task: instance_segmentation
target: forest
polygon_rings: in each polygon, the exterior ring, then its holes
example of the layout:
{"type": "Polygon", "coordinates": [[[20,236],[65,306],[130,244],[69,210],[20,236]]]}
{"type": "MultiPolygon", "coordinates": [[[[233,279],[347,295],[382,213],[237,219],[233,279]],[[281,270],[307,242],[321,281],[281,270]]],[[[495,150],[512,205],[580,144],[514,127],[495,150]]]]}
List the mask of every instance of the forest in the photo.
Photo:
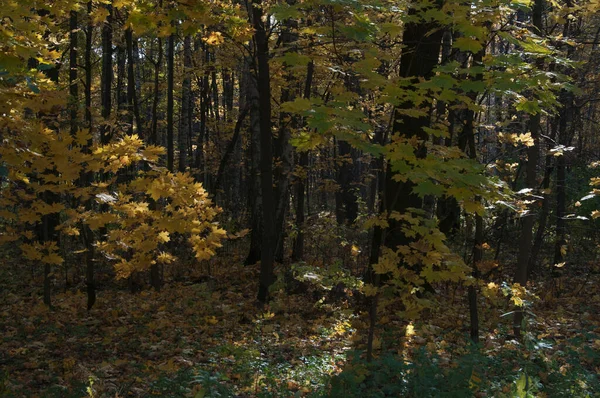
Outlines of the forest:
{"type": "Polygon", "coordinates": [[[600,2],[596,0],[0,0],[0,397],[600,397],[600,114],[600,2]]]}

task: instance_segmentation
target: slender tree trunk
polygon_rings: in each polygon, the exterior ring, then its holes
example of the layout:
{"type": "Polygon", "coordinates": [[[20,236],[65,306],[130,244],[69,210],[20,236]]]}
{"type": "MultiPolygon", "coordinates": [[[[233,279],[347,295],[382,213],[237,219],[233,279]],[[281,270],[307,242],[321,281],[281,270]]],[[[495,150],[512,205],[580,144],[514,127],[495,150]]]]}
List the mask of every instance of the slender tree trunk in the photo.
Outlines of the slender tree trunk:
{"type": "MultiPolygon", "coordinates": [[[[124,83],[127,77],[126,72],[126,63],[127,59],[126,54],[126,45],[119,39],[117,39],[116,52],[116,59],[117,63],[116,67],[117,71],[116,76],[116,88],[117,112],[115,116],[119,122],[125,121],[128,126],[128,130],[132,129],[133,125],[133,116],[129,111],[127,101],[127,92],[124,83]]],[[[118,13],[116,13],[115,21],[119,19],[118,13]]]]}
{"type": "Polygon", "coordinates": [[[103,119],[103,124],[100,130],[100,139],[102,144],[107,144],[111,138],[111,133],[108,127],[109,119],[111,114],[112,98],[111,90],[113,78],[112,47],[112,17],[113,9],[111,4],[107,4],[106,7],[109,13],[102,29],[102,61],[101,84],[101,115],[103,119]]]}
{"type": "Polygon", "coordinates": [[[134,46],[133,33],[131,28],[127,28],[125,32],[128,67],[127,78],[128,78],[127,89],[127,99],[129,118],[131,123],[130,134],[133,134],[133,120],[135,120],[137,130],[137,134],[142,140],[145,136],[142,127],[143,127],[139,108],[136,86],[135,63],[134,51],[133,50],[134,46]]]}
{"type": "Polygon", "coordinates": [[[358,205],[357,198],[353,190],[353,183],[355,179],[353,175],[354,163],[355,157],[351,146],[347,141],[341,140],[337,140],[337,162],[340,163],[336,180],[340,186],[339,190],[335,193],[336,201],[336,219],[338,224],[353,223],[356,219],[358,215],[358,205]]]}
{"type": "MultiPolygon", "coordinates": [[[[150,139],[149,138],[150,144],[156,145],[159,143],[158,134],[158,107],[160,99],[160,71],[162,62],[163,52],[163,46],[162,39],[158,37],[157,42],[157,58],[154,64],[154,86],[153,91],[152,114],[152,123],[150,139]]],[[[158,7],[162,7],[162,2],[160,2],[158,7]]]]}
{"type": "Polygon", "coordinates": [[[167,166],[168,170],[173,171],[174,169],[174,61],[175,33],[172,33],[169,37],[168,42],[167,65],[167,166]]]}
{"type": "MultiPolygon", "coordinates": [[[[475,230],[473,247],[472,270],[471,274],[476,284],[471,284],[468,288],[468,297],[470,321],[470,336],[473,343],[477,344],[479,341],[479,320],[477,300],[477,283],[479,280],[479,264],[483,259],[483,246],[484,240],[483,217],[479,214],[475,214],[475,230]]],[[[460,148],[465,152],[468,152],[469,158],[475,161],[477,160],[477,155],[475,139],[475,111],[472,109],[467,109],[464,123],[464,127],[460,135],[466,140],[467,147],[460,148]]],[[[483,47],[482,50],[473,55],[472,62],[474,66],[481,66],[485,52],[483,47]]],[[[477,93],[469,91],[468,96],[475,104],[477,97],[477,93]]],[[[474,81],[482,81],[483,75],[479,73],[474,76],[474,81]]],[[[460,212],[454,215],[456,218],[455,223],[459,221],[460,212]]],[[[453,204],[450,200],[450,206],[457,206],[456,199],[453,204]]],[[[481,201],[479,197],[476,200],[481,201]]]]}
{"type": "MultiPolygon", "coordinates": [[[[521,234],[519,242],[519,250],[517,260],[517,267],[514,279],[515,282],[526,288],[529,272],[528,270],[533,242],[533,230],[535,219],[533,212],[521,217],[521,234]]],[[[529,125],[529,130],[534,141],[534,145],[527,148],[526,181],[527,188],[535,189],[537,185],[537,171],[539,155],[539,134],[541,119],[541,115],[539,113],[530,116],[529,125]]],[[[532,17],[534,29],[536,34],[540,35],[542,31],[543,0],[535,0],[532,17]]],[[[521,336],[521,329],[523,318],[523,312],[521,306],[515,310],[513,322],[513,330],[516,337],[521,336]]],[[[536,59],[536,66],[539,70],[543,68],[544,62],[542,58],[536,59]]]]}
{"type": "MultiPolygon", "coordinates": [[[[91,14],[93,10],[92,1],[88,1],[87,8],[88,20],[86,30],[85,65],[85,124],[89,131],[90,137],[83,152],[89,153],[93,144],[92,133],[91,91],[92,79],[92,60],[91,62],[93,26],[91,19],[91,14]]],[[[87,310],[91,310],[96,300],[95,271],[93,237],[93,233],[88,225],[82,225],[83,237],[86,248],[86,272],[87,310]]],[[[93,180],[93,173],[89,172],[81,177],[81,186],[88,186],[93,180]]],[[[87,208],[91,208],[91,203],[88,199],[86,206],[87,208]]]]}
{"type": "Polygon", "coordinates": [[[69,90],[70,96],[69,100],[70,116],[70,132],[73,137],[76,134],[78,129],[78,124],[77,119],[79,102],[78,99],[78,64],[77,60],[78,50],[78,19],[76,11],[71,11],[69,20],[70,38],[69,72],[69,90]]]}
{"type": "Polygon", "coordinates": [[[192,60],[191,37],[187,35],[184,39],[184,76],[182,85],[181,114],[180,125],[178,137],[179,161],[178,167],[179,171],[184,172],[187,166],[187,143],[192,133],[192,106],[191,77],[192,60]]]}
{"type": "MultiPolygon", "coordinates": [[[[554,253],[553,264],[560,264],[565,262],[565,255],[567,247],[566,232],[566,164],[565,155],[556,157],[556,168],[557,172],[556,181],[556,223],[554,253]]],[[[561,96],[563,105],[559,117],[559,129],[558,133],[559,144],[566,146],[570,145],[572,136],[568,130],[569,124],[571,117],[573,102],[573,97],[572,93],[563,92],[561,96]]],[[[556,277],[560,275],[560,269],[553,269],[552,276],[556,277]]]]}
{"type": "Polygon", "coordinates": [[[261,253],[261,264],[259,282],[258,300],[263,303],[269,301],[269,288],[274,281],[273,264],[274,260],[275,228],[275,223],[273,211],[275,204],[273,188],[273,183],[271,119],[271,96],[268,41],[261,0],[253,0],[252,14],[253,24],[255,31],[254,37],[256,46],[257,74],[257,83],[259,98],[260,110],[259,114],[260,118],[260,176],[263,206],[263,229],[261,253]]]}
{"type": "MultiPolygon", "coordinates": [[[[91,57],[92,53],[93,25],[91,19],[91,14],[93,10],[93,5],[90,0],[87,4],[87,19],[86,36],[85,59],[85,117],[86,125],[91,135],[92,123],[91,103],[92,75],[92,62],[91,57]]],[[[89,142],[90,146],[93,143],[89,142]]]]}
{"type": "Polygon", "coordinates": [[[249,111],[249,107],[245,106],[241,111],[235,126],[233,136],[227,147],[219,165],[218,171],[214,186],[212,188],[215,194],[220,187],[225,171],[229,158],[237,145],[239,139],[240,133],[242,126],[244,120],[249,111]]]}
{"type": "Polygon", "coordinates": [[[259,178],[260,150],[260,135],[259,96],[255,79],[250,73],[248,68],[244,73],[244,84],[241,85],[247,90],[248,99],[248,103],[250,107],[250,125],[249,129],[250,137],[249,152],[248,156],[249,160],[248,175],[248,206],[250,210],[250,223],[251,227],[250,244],[250,249],[248,255],[245,260],[244,264],[249,265],[253,265],[261,259],[261,253],[263,229],[262,216],[262,197],[259,178]]]}
{"type": "MultiPolygon", "coordinates": [[[[213,108],[214,116],[215,120],[220,121],[219,104],[219,92],[217,82],[217,73],[215,67],[213,66],[213,71],[211,73],[211,87],[213,108]]],[[[212,57],[213,65],[217,65],[216,64],[216,56],[213,50],[212,57]]]]}
{"type": "MultiPolygon", "coordinates": [[[[292,256],[292,261],[299,261],[303,259],[304,255],[305,202],[306,188],[308,181],[309,151],[302,151],[299,155],[299,172],[300,176],[297,181],[296,188],[296,226],[297,234],[294,242],[292,256]]],[[[310,61],[307,68],[307,73],[303,97],[306,99],[310,98],[314,69],[314,62],[310,61]]]]}
{"type": "MultiPolygon", "coordinates": [[[[556,168],[557,172],[556,181],[556,223],[554,253],[554,265],[564,263],[567,249],[567,232],[565,216],[566,216],[566,160],[564,154],[556,159],[556,168]]],[[[570,146],[574,135],[569,131],[569,127],[574,118],[574,93],[563,90],[560,94],[561,102],[563,106],[559,114],[558,137],[559,145],[570,146]]],[[[567,19],[563,28],[563,37],[567,38],[571,36],[571,21],[567,19]]],[[[562,273],[562,267],[553,267],[552,272],[552,278],[560,277],[562,273]]],[[[570,59],[574,47],[570,46],[567,51],[567,55],[570,59]]],[[[573,7],[573,1],[567,1],[567,7],[573,7]]],[[[560,295],[560,291],[557,286],[556,294],[560,295]]]]}
{"type": "MultiPolygon", "coordinates": [[[[275,151],[274,155],[278,165],[274,171],[276,185],[275,192],[275,234],[276,238],[275,255],[275,261],[282,263],[284,255],[285,229],[286,214],[287,214],[289,202],[289,189],[290,177],[292,170],[292,148],[290,143],[291,129],[296,127],[297,121],[297,117],[291,115],[285,112],[280,112],[279,119],[279,130],[277,139],[274,146],[275,151]]],[[[298,25],[294,20],[290,19],[284,21],[284,27],[280,37],[280,43],[285,51],[293,51],[298,37],[296,30],[298,25]]],[[[296,95],[290,88],[294,81],[294,76],[288,72],[286,66],[284,70],[286,77],[287,85],[281,88],[281,103],[289,101],[293,101],[296,95]]]]}
{"type": "MultiPolygon", "coordinates": [[[[544,235],[546,231],[548,218],[550,207],[550,195],[548,191],[550,187],[550,180],[554,169],[553,158],[555,157],[548,153],[545,158],[545,170],[543,180],[541,186],[541,195],[543,196],[541,212],[539,218],[538,226],[533,243],[528,268],[528,278],[530,278],[534,270],[536,270],[538,263],[538,258],[544,239],[544,235]]],[[[556,133],[552,136],[556,137],[556,133]]],[[[556,128],[554,128],[555,132],[556,132],[556,128]]]]}

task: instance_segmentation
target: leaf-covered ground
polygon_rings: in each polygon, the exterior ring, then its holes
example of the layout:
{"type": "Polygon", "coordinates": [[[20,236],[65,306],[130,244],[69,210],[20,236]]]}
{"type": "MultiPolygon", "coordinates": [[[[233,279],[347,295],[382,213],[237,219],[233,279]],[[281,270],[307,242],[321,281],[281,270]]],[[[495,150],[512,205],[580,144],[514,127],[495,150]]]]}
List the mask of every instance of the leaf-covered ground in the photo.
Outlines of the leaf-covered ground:
{"type": "Polygon", "coordinates": [[[224,395],[251,396],[266,392],[313,391],[323,384],[327,375],[338,371],[346,350],[350,345],[350,312],[335,304],[316,304],[318,300],[300,295],[279,298],[268,307],[258,308],[255,298],[257,275],[254,267],[231,266],[214,278],[200,283],[175,283],[168,285],[159,293],[144,291],[138,294],[116,289],[100,291],[96,306],[88,313],[84,294],[67,292],[54,295],[53,310],[46,309],[38,295],[25,296],[14,291],[4,292],[0,305],[0,332],[2,339],[0,350],[0,366],[3,370],[2,390],[16,396],[81,396],[88,393],[88,386],[99,396],[130,395],[187,396],[205,389],[208,397],[220,388],[224,395]]]}
{"type": "Polygon", "coordinates": [[[469,396],[598,396],[598,374],[600,370],[600,295],[597,274],[570,280],[576,284],[563,288],[562,295],[548,294],[548,286],[534,287],[540,297],[531,309],[526,337],[520,342],[510,337],[512,316],[501,316],[511,309],[505,300],[480,297],[483,339],[478,354],[474,354],[468,343],[468,314],[463,287],[440,286],[438,290],[440,305],[409,324],[392,313],[382,317],[375,344],[380,348],[375,364],[368,365],[358,356],[347,355],[364,348],[365,317],[351,310],[360,302],[349,289],[336,295],[313,289],[289,296],[279,292],[268,307],[258,307],[255,300],[257,268],[238,265],[213,264],[216,276],[202,281],[167,284],[159,294],[149,290],[134,295],[113,283],[100,291],[96,306],[89,313],[85,307],[85,295],[74,290],[55,294],[51,311],[43,305],[37,288],[25,288],[35,282],[22,275],[19,283],[8,269],[3,270],[0,303],[0,396],[96,397],[153,396],[175,397],[260,396],[469,396]],[[383,351],[394,354],[388,361],[383,351]]]}

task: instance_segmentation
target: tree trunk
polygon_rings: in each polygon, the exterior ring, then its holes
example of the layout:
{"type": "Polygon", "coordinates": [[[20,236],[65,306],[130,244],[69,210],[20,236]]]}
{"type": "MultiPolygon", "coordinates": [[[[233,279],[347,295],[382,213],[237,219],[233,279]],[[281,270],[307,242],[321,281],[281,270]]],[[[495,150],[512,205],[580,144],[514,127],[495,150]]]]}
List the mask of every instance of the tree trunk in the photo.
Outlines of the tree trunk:
{"type": "Polygon", "coordinates": [[[101,84],[101,115],[103,119],[103,123],[100,130],[100,139],[102,144],[107,144],[111,138],[111,133],[108,126],[111,110],[112,103],[111,98],[111,91],[113,78],[112,57],[112,17],[113,9],[111,4],[107,4],[106,7],[109,13],[102,29],[102,61],[101,84]]]}
{"type": "Polygon", "coordinates": [[[180,125],[178,137],[179,160],[178,169],[181,172],[185,172],[187,165],[187,143],[192,134],[193,108],[191,85],[192,52],[191,45],[191,37],[187,35],[184,39],[184,76],[182,85],[181,114],[180,125]]]}
{"type": "MultiPolygon", "coordinates": [[[[517,267],[514,279],[515,282],[526,288],[529,272],[528,270],[533,242],[533,230],[535,218],[533,213],[529,213],[522,217],[521,230],[517,260],[517,267]]],[[[538,113],[530,116],[529,125],[529,130],[534,141],[534,145],[527,148],[526,181],[527,188],[535,189],[537,185],[537,172],[539,153],[539,135],[541,115],[538,113]]],[[[532,17],[533,25],[537,35],[541,34],[542,30],[542,22],[543,0],[535,0],[532,17]]],[[[516,337],[521,337],[521,327],[523,319],[523,312],[520,306],[515,311],[513,321],[513,331],[516,337]]],[[[542,58],[536,59],[536,66],[539,70],[543,68],[544,62],[542,58]]]]}
{"type": "MultiPolygon", "coordinates": [[[[93,26],[91,19],[91,14],[93,10],[93,5],[90,0],[87,4],[87,18],[88,18],[86,30],[85,65],[85,117],[86,125],[91,135],[92,124],[91,101],[92,71],[92,63],[91,56],[92,52],[93,26]]],[[[92,142],[88,145],[91,146],[92,142]]]]}
{"type": "MultiPolygon", "coordinates": [[[[92,133],[91,91],[92,79],[92,60],[91,62],[92,47],[93,25],[91,19],[91,14],[94,9],[91,0],[87,5],[88,20],[86,30],[85,65],[85,124],[89,131],[90,137],[83,152],[89,153],[93,144],[92,133]]],[[[88,225],[82,225],[84,243],[86,247],[86,266],[85,277],[87,296],[87,306],[88,312],[92,308],[96,301],[95,269],[94,264],[94,256],[93,233],[88,225]]],[[[93,173],[89,172],[81,176],[81,186],[88,186],[93,181],[93,173]]],[[[91,201],[87,200],[86,208],[91,208],[91,201]]]]}
{"type": "MultiPolygon", "coordinates": [[[[400,77],[412,77],[416,80],[420,77],[429,78],[438,62],[443,31],[431,23],[421,21],[407,23],[404,29],[403,38],[404,46],[400,62],[400,77]]],[[[421,208],[422,200],[412,192],[414,183],[409,180],[405,182],[394,181],[392,165],[388,162],[385,178],[385,182],[381,212],[385,214],[392,211],[396,211],[402,214],[406,212],[408,208],[421,208]]],[[[398,246],[408,244],[411,240],[401,232],[401,226],[397,220],[388,219],[389,227],[384,231],[377,227],[373,233],[370,261],[371,265],[377,263],[379,255],[379,246],[382,244],[395,251],[398,246]]],[[[429,116],[417,117],[411,117],[396,111],[392,131],[394,135],[407,138],[414,136],[423,143],[428,139],[428,135],[422,128],[431,125],[429,116]]],[[[378,295],[371,297],[369,334],[367,344],[367,361],[372,359],[372,347],[377,318],[377,307],[378,295]]],[[[420,145],[415,151],[417,157],[425,157],[424,145],[420,145]]],[[[379,286],[379,274],[370,276],[373,285],[379,286]]],[[[401,107],[412,107],[413,103],[405,103],[401,107]]],[[[415,14],[415,9],[411,8],[408,14],[415,14]]],[[[371,269],[368,274],[374,274],[371,269]]]]}
{"type": "Polygon", "coordinates": [[[271,96],[268,41],[261,0],[253,0],[252,8],[255,45],[256,43],[257,73],[257,84],[259,96],[260,112],[260,176],[263,206],[263,230],[261,252],[261,264],[259,282],[258,300],[263,303],[269,301],[269,288],[274,281],[273,265],[274,259],[274,244],[275,222],[273,212],[275,204],[273,189],[273,184],[271,118],[271,96]]]}
{"type": "Polygon", "coordinates": [[[167,67],[167,167],[170,172],[174,171],[174,59],[175,33],[171,33],[168,40],[167,67]]]}
{"type": "Polygon", "coordinates": [[[138,104],[138,100],[136,87],[135,66],[135,61],[133,47],[133,33],[131,28],[127,28],[125,32],[128,67],[127,78],[128,78],[127,89],[127,99],[129,118],[131,125],[130,130],[130,134],[133,134],[133,120],[135,120],[137,132],[138,136],[143,139],[145,135],[142,129],[142,122],[138,104]]]}
{"type": "Polygon", "coordinates": [[[250,73],[249,69],[244,70],[244,84],[241,85],[247,90],[248,100],[247,100],[250,107],[250,125],[249,129],[250,137],[248,156],[249,160],[248,175],[248,206],[250,210],[250,223],[251,227],[250,238],[250,249],[244,263],[246,265],[252,265],[256,263],[261,259],[262,235],[263,226],[261,214],[262,214],[262,198],[259,179],[260,149],[260,135],[259,96],[256,81],[250,73]]]}
{"type": "MultiPolygon", "coordinates": [[[[304,151],[299,154],[299,173],[300,175],[297,180],[296,189],[296,226],[297,234],[293,244],[292,259],[294,261],[301,261],[304,256],[304,244],[305,202],[306,188],[308,181],[309,151],[304,151]]],[[[309,100],[314,72],[314,62],[310,61],[307,67],[307,73],[303,97],[309,100]]]]}
{"type": "Polygon", "coordinates": [[[78,97],[78,64],[77,60],[78,48],[78,20],[76,11],[70,11],[69,27],[70,31],[69,38],[70,36],[69,72],[69,90],[70,98],[69,96],[70,119],[70,132],[73,137],[76,134],[78,129],[77,117],[79,104],[78,97]]]}
{"type": "Polygon", "coordinates": [[[337,163],[340,164],[336,180],[340,187],[335,194],[336,200],[336,219],[339,225],[347,223],[352,224],[356,219],[358,215],[358,204],[356,195],[353,191],[354,173],[354,159],[352,146],[346,141],[342,140],[337,140],[337,163]]]}

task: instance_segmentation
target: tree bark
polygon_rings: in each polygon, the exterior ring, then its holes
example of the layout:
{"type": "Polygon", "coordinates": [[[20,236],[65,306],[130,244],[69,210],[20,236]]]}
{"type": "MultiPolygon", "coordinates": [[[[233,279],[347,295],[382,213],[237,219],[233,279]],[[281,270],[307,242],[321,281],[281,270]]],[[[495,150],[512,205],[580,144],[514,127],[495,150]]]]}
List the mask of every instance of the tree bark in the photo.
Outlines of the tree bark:
{"type": "Polygon", "coordinates": [[[70,31],[69,38],[70,36],[69,67],[69,90],[70,98],[69,96],[70,119],[70,132],[73,137],[76,134],[78,129],[78,124],[77,119],[79,102],[78,99],[78,64],[77,60],[78,50],[78,19],[76,11],[70,11],[69,27],[70,31]]]}
{"type": "Polygon", "coordinates": [[[112,20],[113,8],[111,4],[107,4],[106,7],[109,13],[102,29],[102,60],[101,83],[101,115],[103,119],[103,123],[100,130],[100,136],[101,144],[107,144],[111,138],[111,133],[109,127],[109,120],[111,113],[112,100],[111,93],[113,77],[112,58],[112,20]]]}
{"type": "MultiPolygon", "coordinates": [[[[299,161],[300,175],[297,180],[296,189],[296,226],[297,234],[293,244],[292,259],[294,261],[301,261],[304,256],[304,247],[305,209],[305,202],[306,188],[308,181],[309,151],[302,151],[299,155],[299,161]]],[[[314,71],[314,62],[311,60],[308,65],[305,85],[303,97],[306,99],[310,98],[311,89],[314,71]]]]}
{"type": "Polygon", "coordinates": [[[175,33],[171,33],[168,40],[167,67],[167,167],[170,172],[174,171],[174,57],[175,33]]]}
{"type": "Polygon", "coordinates": [[[261,252],[261,262],[259,284],[258,300],[263,303],[269,301],[269,288],[274,281],[273,264],[274,260],[275,228],[275,223],[273,211],[275,204],[273,186],[271,116],[271,95],[268,40],[263,13],[262,0],[253,0],[252,15],[255,32],[254,36],[256,48],[257,74],[257,84],[259,96],[260,112],[260,176],[263,206],[263,230],[261,252]]]}
{"type": "MultiPolygon", "coordinates": [[[[514,279],[515,282],[526,288],[529,272],[528,270],[533,242],[533,229],[535,221],[534,213],[530,212],[522,217],[521,230],[517,260],[517,267],[514,279]]],[[[535,144],[527,148],[526,181],[527,188],[535,189],[537,185],[537,171],[539,155],[539,134],[541,118],[540,112],[533,115],[531,114],[528,127],[535,144]]],[[[542,22],[543,0],[535,0],[532,17],[535,33],[539,35],[542,31],[542,22]]],[[[517,307],[514,314],[513,323],[513,331],[516,337],[520,337],[523,318],[523,312],[522,307],[517,307]]],[[[542,58],[536,59],[536,66],[539,70],[543,68],[544,62],[542,58]]]]}
{"type": "Polygon", "coordinates": [[[178,143],[179,155],[178,170],[181,172],[185,172],[187,165],[187,144],[192,134],[193,120],[193,108],[191,84],[192,52],[190,35],[184,38],[184,76],[182,84],[181,115],[179,132],[178,137],[178,143]]]}
{"type": "Polygon", "coordinates": [[[136,87],[135,66],[135,60],[133,48],[134,46],[133,33],[131,27],[125,30],[128,69],[127,76],[128,80],[127,87],[127,99],[129,118],[131,125],[130,130],[130,134],[133,134],[133,120],[135,120],[137,131],[137,135],[142,139],[144,139],[145,135],[143,128],[139,107],[136,87]]]}
{"type": "MultiPolygon", "coordinates": [[[[438,62],[443,32],[433,23],[422,21],[408,22],[404,28],[403,39],[404,47],[400,62],[400,77],[413,77],[416,81],[419,77],[430,78],[438,62]]],[[[396,211],[402,214],[406,212],[408,208],[421,208],[422,200],[412,192],[414,185],[413,181],[399,182],[394,180],[392,166],[388,161],[385,177],[385,182],[381,212],[385,214],[392,211],[396,211]]],[[[373,235],[371,248],[370,265],[376,264],[379,256],[379,246],[382,244],[395,251],[398,246],[409,244],[410,240],[402,231],[399,221],[388,219],[389,226],[386,230],[376,227],[373,235]]],[[[396,111],[392,129],[392,133],[397,136],[407,138],[414,136],[423,144],[428,138],[428,134],[422,128],[430,125],[430,116],[412,117],[396,111]]],[[[378,295],[371,297],[369,334],[367,344],[367,361],[372,359],[372,347],[377,318],[377,307],[378,295]]],[[[415,150],[417,157],[425,157],[424,145],[420,144],[415,150]]],[[[372,284],[378,286],[380,282],[380,276],[370,271],[372,284]]],[[[398,108],[413,107],[413,103],[405,103],[398,108]]],[[[409,15],[417,13],[415,9],[410,8],[409,15]]]]}

